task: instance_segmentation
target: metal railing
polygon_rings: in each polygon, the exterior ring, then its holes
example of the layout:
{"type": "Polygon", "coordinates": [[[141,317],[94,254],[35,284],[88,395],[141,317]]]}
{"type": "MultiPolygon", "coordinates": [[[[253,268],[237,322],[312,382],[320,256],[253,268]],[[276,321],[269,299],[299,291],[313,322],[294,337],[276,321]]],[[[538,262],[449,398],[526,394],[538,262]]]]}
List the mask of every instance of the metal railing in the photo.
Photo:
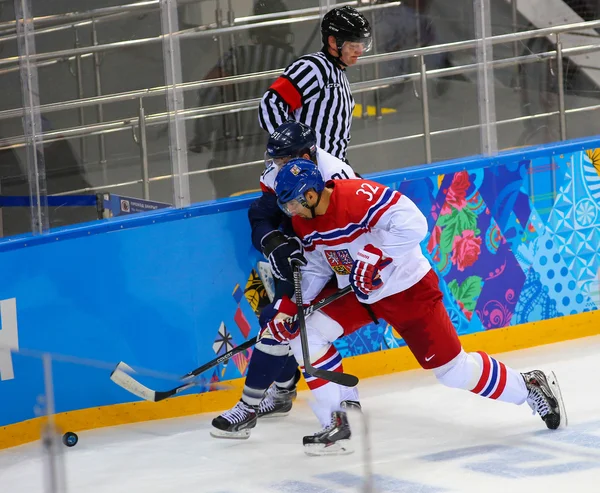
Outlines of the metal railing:
{"type": "MultiPolygon", "coordinates": [[[[162,96],[166,93],[166,85],[153,88],[131,91],[109,95],[48,104],[33,108],[43,113],[54,111],[58,111],[136,99],[141,97],[162,96]]],[[[379,63],[472,49],[476,47],[478,40],[472,39],[462,41],[388,53],[365,56],[358,60],[357,65],[379,63]]],[[[562,33],[572,32],[588,28],[600,28],[600,20],[521,32],[495,36],[490,39],[492,44],[501,44],[527,40],[552,35],[558,36],[562,33]]],[[[187,91],[274,78],[280,74],[284,68],[269,71],[202,81],[186,83],[177,86],[179,90],[187,91]]],[[[91,55],[105,47],[113,48],[113,44],[95,46],[92,52],[86,52],[90,47],[52,53],[63,53],[67,55],[91,55]]],[[[598,45],[589,45],[582,47],[576,47],[562,50],[564,55],[571,55],[584,54],[595,50],[598,45]]],[[[517,65],[520,61],[529,57],[537,57],[541,60],[548,57],[547,53],[553,53],[556,59],[556,51],[533,55],[493,61],[499,64],[506,60],[511,61],[511,65],[517,65]]],[[[22,108],[0,111],[0,120],[10,118],[23,116],[22,108]]],[[[441,76],[460,74],[462,66],[447,69],[441,76]]],[[[218,33],[228,33],[230,28],[221,28],[218,33]]],[[[384,6],[397,6],[401,2],[395,2],[384,6]]],[[[7,60],[0,58],[0,65],[7,60]]],[[[353,87],[360,88],[357,83],[353,87]]],[[[18,60],[19,56],[11,59],[18,60]]],[[[132,40],[135,42],[144,40],[132,40]]],[[[4,142],[0,140],[0,146],[4,142]]],[[[265,24],[254,24],[257,26],[265,24]]],[[[407,74],[412,76],[416,74],[407,74]]]]}
{"type": "MultiPolygon", "coordinates": [[[[63,25],[69,25],[78,20],[84,19],[88,19],[126,12],[132,14],[138,13],[142,10],[157,9],[159,5],[159,0],[149,0],[130,4],[99,8],[81,12],[73,12],[57,14],[33,18],[31,21],[35,29],[41,26],[57,23],[59,25],[64,21],[63,25]]],[[[5,21],[0,24],[0,35],[11,34],[16,33],[16,21],[5,21]]]]}
{"type": "MultiPolygon", "coordinates": [[[[78,91],[78,101],[83,100],[82,59],[93,56],[94,82],[97,99],[90,104],[96,106],[98,124],[104,123],[102,84],[100,72],[100,54],[107,51],[144,46],[151,43],[160,42],[164,39],[163,35],[143,39],[101,44],[98,43],[97,27],[100,22],[107,22],[119,18],[137,14],[141,11],[159,10],[159,0],[152,0],[133,4],[104,8],[78,13],[60,14],[34,19],[34,23],[45,24],[63,20],[75,20],[84,19],[76,23],[71,22],[42,29],[33,34],[44,34],[66,29],[74,29],[75,48],[71,49],[37,54],[27,60],[41,68],[67,62],[75,62],[75,74],[78,91]],[[81,48],[78,28],[91,24],[91,46],[81,48]]],[[[316,7],[242,17],[236,17],[229,3],[228,16],[221,15],[220,0],[215,0],[216,14],[216,22],[173,33],[180,38],[218,37],[227,34],[231,37],[234,32],[319,19],[320,7],[316,7]]],[[[365,12],[400,6],[401,2],[391,2],[384,5],[360,6],[360,1],[355,0],[336,4],[339,6],[352,5],[365,12]]],[[[20,56],[0,59],[0,66],[10,65],[6,68],[0,68],[0,76],[20,69],[20,56]]],[[[106,177],[106,147],[104,133],[95,131],[90,135],[98,135],[99,139],[98,145],[103,172],[106,177]]],[[[77,106],[79,114],[79,126],[85,126],[85,115],[82,106],[77,106]]],[[[85,142],[80,140],[80,151],[85,163],[87,152],[85,142]]],[[[129,93],[124,95],[122,100],[117,94],[117,99],[109,99],[107,103],[133,99],[129,93]]],[[[16,34],[10,34],[0,38],[0,42],[16,39],[16,34]]],[[[198,3],[199,0],[178,0],[179,5],[198,3]]],[[[219,41],[219,59],[224,55],[222,43],[219,41]]],[[[165,88],[158,88],[157,94],[165,95],[165,88]]],[[[60,102],[64,109],[70,109],[68,102],[60,102]]],[[[139,93],[133,98],[144,97],[148,95],[139,93]]],[[[18,109],[16,116],[21,116],[23,111],[18,109]]],[[[110,131],[110,122],[105,130],[110,131]]],[[[187,90],[196,88],[192,84],[187,90]]],[[[13,21],[8,27],[16,25],[13,21]]]]}
{"type": "MultiPolygon", "coordinates": [[[[96,9],[80,12],[63,13],[33,18],[32,23],[36,30],[36,34],[56,31],[44,31],[44,29],[52,29],[59,30],[68,29],[73,26],[74,22],[79,21],[87,23],[94,19],[99,20],[110,18],[114,15],[132,16],[147,11],[160,11],[160,0],[149,0],[134,3],[96,9]],[[38,27],[56,23],[49,28],[37,29],[38,27]]],[[[234,17],[232,24],[237,24],[292,16],[318,12],[320,7],[296,9],[283,12],[246,16],[234,17]]],[[[9,38],[16,33],[16,21],[8,21],[0,23],[0,43],[5,38],[9,38]]],[[[206,0],[178,0],[178,6],[200,3],[206,0]]],[[[335,5],[340,6],[346,5],[358,6],[360,2],[354,0],[346,2],[340,2],[335,5]]],[[[207,28],[216,27],[216,23],[210,23],[203,26],[207,28]]],[[[224,24],[229,22],[224,18],[224,24]]]]}
{"type": "MultiPolygon", "coordinates": [[[[284,24],[294,24],[304,22],[320,20],[319,8],[315,7],[281,13],[247,17],[242,19],[268,18],[273,20],[262,20],[257,22],[221,27],[214,24],[208,24],[179,31],[171,35],[184,39],[218,36],[253,29],[277,26],[284,24]]],[[[100,44],[96,46],[92,46],[47,52],[38,53],[28,58],[31,62],[38,62],[50,60],[65,60],[71,57],[122,49],[144,46],[150,44],[163,42],[164,34],[156,36],[131,40],[100,44]]],[[[359,11],[366,12],[396,7],[400,6],[402,2],[398,1],[379,5],[360,7],[359,11]]],[[[21,57],[15,56],[0,59],[0,66],[20,63],[21,57]]],[[[338,5],[352,5],[358,2],[345,2],[338,5]]],[[[226,21],[222,19],[221,24],[226,26],[226,21]]],[[[240,19],[232,23],[239,24],[240,19]]],[[[94,24],[93,20],[88,22],[94,24]]]]}
{"type": "MultiPolygon", "coordinates": [[[[165,95],[167,87],[162,86],[152,88],[109,95],[41,105],[36,109],[43,113],[81,108],[138,99],[138,114],[130,118],[44,132],[41,136],[46,143],[66,138],[100,135],[117,132],[141,129],[139,138],[142,178],[137,180],[71,191],[62,194],[89,192],[143,183],[145,197],[149,192],[149,183],[169,179],[172,175],[149,177],[147,149],[145,130],[148,126],[164,124],[169,120],[169,113],[165,112],[145,115],[144,98],[165,95]]],[[[350,146],[358,148],[423,138],[427,163],[431,163],[431,137],[433,136],[480,128],[479,124],[431,131],[429,123],[429,105],[426,82],[431,79],[475,72],[479,64],[469,64],[441,69],[427,70],[425,56],[476,48],[478,39],[469,40],[395,52],[365,56],[358,61],[360,65],[379,63],[419,57],[419,71],[401,75],[354,83],[350,86],[354,93],[371,91],[392,85],[412,81],[420,81],[423,118],[423,132],[416,134],[350,146]]],[[[558,110],[534,115],[523,116],[497,121],[499,125],[554,116],[558,116],[561,140],[567,135],[566,114],[600,109],[600,104],[567,110],[565,106],[565,90],[562,77],[562,62],[565,57],[600,51],[600,43],[563,49],[560,34],[600,27],[600,20],[494,36],[489,39],[492,44],[509,44],[541,37],[554,36],[556,49],[545,52],[496,60],[490,63],[495,68],[500,68],[557,59],[558,75],[558,110]]],[[[186,83],[176,86],[183,91],[187,91],[276,78],[284,68],[257,73],[186,83]]],[[[255,110],[260,100],[259,98],[185,110],[181,115],[185,120],[255,110]]],[[[268,26],[285,21],[314,20],[319,17],[313,15],[297,18],[255,23],[250,26],[236,26],[200,32],[189,30],[181,31],[179,35],[223,34],[250,27],[268,26]]],[[[0,150],[22,147],[27,144],[24,136],[0,139],[0,150]]],[[[192,171],[187,174],[192,175],[256,165],[262,161],[250,161],[211,169],[192,171]]],[[[0,120],[23,116],[22,108],[0,111],[0,120]]],[[[64,56],[76,55],[81,56],[92,54],[89,48],[56,52],[64,56]]],[[[94,47],[94,52],[115,48],[114,43],[94,47]]],[[[377,6],[397,6],[399,2],[377,6]]]]}

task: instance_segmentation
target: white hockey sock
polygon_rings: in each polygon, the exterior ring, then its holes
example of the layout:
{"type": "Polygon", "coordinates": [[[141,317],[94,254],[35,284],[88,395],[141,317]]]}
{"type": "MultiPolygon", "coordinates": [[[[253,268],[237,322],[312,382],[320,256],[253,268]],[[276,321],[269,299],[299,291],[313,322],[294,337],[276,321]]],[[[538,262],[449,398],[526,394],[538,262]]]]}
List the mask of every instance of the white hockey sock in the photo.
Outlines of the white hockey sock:
{"type": "MultiPolygon", "coordinates": [[[[357,397],[358,393],[349,394],[343,386],[315,377],[311,376],[304,372],[304,367],[301,367],[306,383],[311,390],[316,402],[311,403],[312,408],[323,427],[328,426],[331,420],[331,414],[333,411],[340,410],[340,404],[342,400],[349,398],[345,396],[357,397]]],[[[315,354],[316,360],[311,364],[317,368],[330,371],[343,371],[341,356],[335,346],[330,344],[321,356],[315,354]]]]}
{"type": "Polygon", "coordinates": [[[481,396],[520,405],[525,402],[528,392],[523,378],[520,373],[491,357],[483,352],[467,353],[463,350],[459,355],[447,364],[433,370],[439,381],[448,387],[465,389],[481,396]]]}
{"type": "MultiPolygon", "coordinates": [[[[324,370],[342,372],[342,357],[332,342],[342,336],[344,331],[342,326],[337,322],[318,310],[306,319],[306,330],[308,338],[310,358],[313,366],[324,370]]],[[[305,372],[301,366],[306,383],[311,390],[315,401],[310,404],[323,427],[329,426],[331,419],[331,413],[340,410],[341,400],[358,400],[358,393],[357,389],[350,389],[319,378],[312,377],[305,372]]],[[[303,364],[304,355],[300,337],[290,340],[290,346],[298,363],[303,364]]]]}
{"type": "Polygon", "coordinates": [[[359,397],[358,388],[356,387],[342,387],[342,393],[341,400],[344,401],[346,400],[351,401],[359,402],[359,397]]]}
{"type": "Polygon", "coordinates": [[[312,389],[312,393],[316,400],[310,403],[312,409],[323,427],[329,426],[331,420],[331,414],[332,412],[341,410],[341,402],[346,400],[359,402],[359,396],[357,387],[347,387],[323,380],[316,379],[321,382],[326,382],[318,388],[312,389]]]}

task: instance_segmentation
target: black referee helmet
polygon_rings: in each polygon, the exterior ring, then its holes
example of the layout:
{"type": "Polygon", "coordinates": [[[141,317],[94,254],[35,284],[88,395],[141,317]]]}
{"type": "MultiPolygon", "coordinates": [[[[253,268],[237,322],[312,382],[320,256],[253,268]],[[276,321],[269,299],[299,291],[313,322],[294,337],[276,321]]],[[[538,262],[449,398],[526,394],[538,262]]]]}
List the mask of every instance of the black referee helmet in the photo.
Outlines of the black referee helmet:
{"type": "Polygon", "coordinates": [[[353,7],[348,6],[344,6],[333,9],[326,13],[322,20],[321,27],[322,39],[325,46],[328,47],[328,36],[334,36],[338,53],[341,53],[344,42],[354,42],[363,43],[365,52],[370,50],[372,43],[371,27],[367,19],[353,7]]]}

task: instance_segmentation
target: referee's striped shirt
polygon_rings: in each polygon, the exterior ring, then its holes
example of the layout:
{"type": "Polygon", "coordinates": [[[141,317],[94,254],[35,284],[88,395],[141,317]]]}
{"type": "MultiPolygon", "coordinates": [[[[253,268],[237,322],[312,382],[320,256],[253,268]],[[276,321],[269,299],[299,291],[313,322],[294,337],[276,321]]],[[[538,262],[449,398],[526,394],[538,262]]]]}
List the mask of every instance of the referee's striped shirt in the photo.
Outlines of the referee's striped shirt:
{"type": "Polygon", "coordinates": [[[322,51],[303,56],[288,66],[282,75],[272,84],[263,97],[259,109],[259,125],[270,134],[286,120],[293,119],[312,127],[316,134],[319,147],[339,158],[345,160],[350,137],[353,110],[355,105],[345,70],[338,67],[333,57],[322,51]]]}

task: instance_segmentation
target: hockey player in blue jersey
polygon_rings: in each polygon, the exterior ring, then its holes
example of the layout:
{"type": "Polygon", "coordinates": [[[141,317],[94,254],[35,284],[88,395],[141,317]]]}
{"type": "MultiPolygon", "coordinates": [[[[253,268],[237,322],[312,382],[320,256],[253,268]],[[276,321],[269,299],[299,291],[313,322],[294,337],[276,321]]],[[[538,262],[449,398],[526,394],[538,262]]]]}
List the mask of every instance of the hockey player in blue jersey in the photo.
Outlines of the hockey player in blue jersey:
{"type": "MultiPolygon", "coordinates": [[[[279,126],[269,138],[265,155],[265,169],[260,179],[262,195],[251,204],[248,215],[252,231],[252,244],[268,259],[275,281],[275,302],[293,294],[293,278],[290,260],[305,261],[299,240],[293,234],[289,219],[278,206],[274,187],[275,179],[280,168],[293,157],[301,157],[313,161],[318,167],[325,180],[358,178],[348,164],[319,148],[314,130],[302,123],[294,121],[288,121],[279,126]]],[[[213,420],[211,435],[218,438],[249,438],[251,429],[255,427],[258,418],[284,416],[292,409],[292,402],[296,395],[296,385],[300,377],[297,363],[287,343],[283,343],[263,337],[256,344],[250,361],[241,399],[231,410],[225,412],[213,420]]],[[[260,317],[261,327],[276,314],[274,303],[265,307],[260,317]]],[[[346,401],[358,401],[356,389],[349,389],[346,401]]]]}

